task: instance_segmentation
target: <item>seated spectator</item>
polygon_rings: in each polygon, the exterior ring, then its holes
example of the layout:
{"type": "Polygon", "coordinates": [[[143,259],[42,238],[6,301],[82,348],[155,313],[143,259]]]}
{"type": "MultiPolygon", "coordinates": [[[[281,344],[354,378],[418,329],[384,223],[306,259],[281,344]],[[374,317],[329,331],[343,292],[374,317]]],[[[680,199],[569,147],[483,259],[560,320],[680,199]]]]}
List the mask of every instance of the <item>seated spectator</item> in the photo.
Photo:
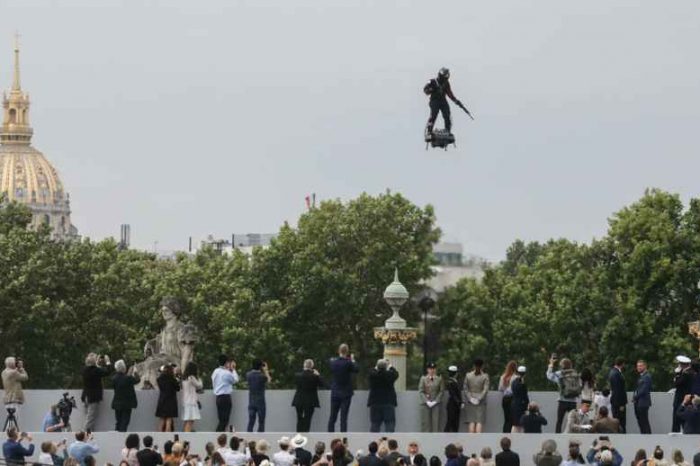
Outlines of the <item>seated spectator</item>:
{"type": "Polygon", "coordinates": [[[293,466],[296,458],[289,450],[290,444],[290,439],[286,436],[282,436],[278,442],[278,444],[280,451],[279,451],[273,455],[272,461],[275,466],[293,466]]]}
{"type": "Polygon", "coordinates": [[[700,396],[686,395],[683,400],[676,413],[683,423],[683,434],[700,434],[700,396]]]}
{"type": "MultiPolygon", "coordinates": [[[[456,445],[452,443],[450,443],[445,447],[444,452],[446,460],[445,466],[459,466],[459,451],[456,445]]],[[[432,456],[431,461],[432,465],[432,458],[436,458],[432,456]]]]}
{"type": "Polygon", "coordinates": [[[679,449],[675,449],[672,453],[672,466],[690,466],[689,463],[684,460],[684,457],[682,453],[679,449]]]}
{"type": "Polygon", "coordinates": [[[483,447],[481,451],[478,460],[479,462],[479,466],[495,466],[495,461],[493,460],[493,456],[491,448],[487,447],[483,447]]]}
{"type": "Polygon", "coordinates": [[[590,400],[582,400],[580,404],[579,409],[570,411],[567,417],[567,426],[566,433],[590,433],[592,429],[592,419],[590,409],[591,404],[590,400]]]}
{"type": "Polygon", "coordinates": [[[468,459],[467,464],[466,466],[480,466],[480,463],[478,459],[474,457],[472,457],[468,459]]]}
{"type": "Polygon", "coordinates": [[[604,406],[601,406],[598,411],[598,415],[592,425],[591,433],[597,433],[601,434],[610,433],[620,433],[620,424],[619,420],[612,417],[609,414],[608,408],[604,406]]]}
{"type": "Polygon", "coordinates": [[[379,447],[377,442],[372,441],[368,446],[368,454],[363,456],[359,458],[358,462],[358,466],[379,466],[386,465],[386,462],[378,457],[377,453],[379,447]]]}
{"type": "Polygon", "coordinates": [[[547,425],[547,420],[541,415],[538,404],[534,402],[530,402],[527,411],[520,419],[519,425],[524,433],[542,433],[542,426],[547,425]]]}
{"type": "Polygon", "coordinates": [[[65,441],[58,443],[48,441],[41,444],[41,452],[39,456],[39,463],[45,465],[62,466],[68,456],[65,446],[66,446],[65,441]],[[58,449],[62,450],[62,455],[58,456],[58,449]]]}
{"type": "Polygon", "coordinates": [[[163,459],[159,452],[153,448],[153,438],[150,436],[145,436],[143,439],[143,446],[144,448],[137,453],[137,459],[139,466],[155,466],[163,464],[163,459]]]}
{"type": "Polygon", "coordinates": [[[442,466],[441,460],[436,456],[432,456],[430,459],[429,464],[429,466],[442,466]]]}
{"type": "Polygon", "coordinates": [[[241,439],[234,435],[231,438],[229,442],[229,448],[226,450],[219,450],[227,466],[245,466],[250,458],[248,454],[239,451],[241,443],[241,439]]]}
{"type": "Polygon", "coordinates": [[[420,452],[418,443],[415,441],[410,441],[408,445],[408,454],[406,458],[408,464],[415,466],[427,466],[427,459],[420,452]]]}
{"type": "Polygon", "coordinates": [[[68,455],[74,458],[79,462],[81,466],[87,466],[85,459],[88,457],[99,453],[100,449],[93,441],[92,433],[89,434],[82,431],[80,431],[75,434],[76,441],[70,444],[68,448],[68,455]]]}
{"type": "Polygon", "coordinates": [[[184,445],[180,441],[172,443],[170,450],[171,452],[170,454],[166,453],[163,459],[165,463],[170,462],[179,465],[183,462],[185,458],[184,453],[184,445]]]}
{"type": "Polygon", "coordinates": [[[260,466],[261,462],[265,460],[270,460],[268,455],[269,451],[269,443],[263,439],[257,442],[256,441],[256,446],[255,453],[251,455],[252,460],[256,466],[260,466]]]}
{"type": "Polygon", "coordinates": [[[23,440],[24,441],[32,442],[32,438],[30,434],[23,433],[21,437],[16,428],[11,427],[7,431],[7,440],[3,445],[3,453],[4,459],[8,466],[15,465],[25,465],[25,457],[33,456],[35,447],[30,443],[27,448],[22,445],[23,440]]]}
{"type": "Polygon", "coordinates": [[[557,450],[557,443],[553,440],[549,439],[544,441],[541,447],[541,451],[537,453],[533,456],[533,461],[536,466],[559,466],[563,460],[561,454],[557,450]]]}
{"type": "Polygon", "coordinates": [[[595,440],[586,457],[589,464],[596,466],[619,466],[622,464],[623,458],[616,449],[614,449],[607,437],[601,437],[595,440]]]}
{"type": "Polygon", "coordinates": [[[567,460],[562,463],[562,466],[578,466],[586,463],[580,451],[580,442],[576,440],[571,440],[569,444],[569,450],[567,460]]]}
{"type": "MultiPolygon", "coordinates": [[[[354,458],[348,451],[346,447],[342,441],[331,442],[332,448],[332,454],[331,452],[332,464],[334,466],[346,466],[354,462],[354,458]]],[[[274,465],[277,466],[277,464],[274,465]]]]}
{"type": "MultiPolygon", "coordinates": [[[[206,466],[225,466],[225,461],[222,456],[218,451],[214,451],[211,456],[209,460],[206,464],[208,465],[206,466]]],[[[269,466],[269,461],[265,460],[261,463],[262,466],[266,461],[269,466]]]]}
{"type": "Polygon", "coordinates": [[[645,466],[647,461],[647,455],[645,450],[644,449],[640,449],[636,451],[635,458],[631,461],[631,466],[645,466]]]}
{"type": "MultiPolygon", "coordinates": [[[[314,454],[312,460],[312,465],[316,464],[319,461],[325,458],[325,454],[326,446],[324,442],[320,441],[317,441],[314,447],[314,454]]],[[[377,442],[372,442],[375,443],[377,442]]]]}
{"type": "Polygon", "coordinates": [[[96,460],[94,456],[90,455],[89,455],[84,458],[85,466],[96,466],[96,460]]]}
{"type": "Polygon", "coordinates": [[[387,444],[389,451],[388,455],[384,459],[388,462],[389,466],[396,466],[399,459],[404,456],[398,451],[399,448],[397,440],[393,439],[388,439],[387,444]]]}
{"type": "Polygon", "coordinates": [[[121,454],[122,456],[122,460],[127,462],[129,466],[140,466],[137,458],[138,450],[139,452],[140,440],[138,434],[129,434],[126,438],[125,442],[125,446],[122,450],[121,454]]]}
{"type": "Polygon", "coordinates": [[[652,453],[652,457],[647,463],[648,466],[669,466],[669,462],[664,459],[664,451],[658,444],[652,453]]]}
{"type": "Polygon", "coordinates": [[[464,449],[462,444],[456,441],[455,445],[458,451],[458,465],[461,466],[467,466],[467,463],[469,458],[464,454],[464,449]]]}
{"type": "Polygon", "coordinates": [[[495,466],[520,466],[519,455],[511,450],[511,440],[507,437],[503,437],[500,442],[501,449],[502,451],[495,456],[495,466]]]}
{"type": "Polygon", "coordinates": [[[313,457],[312,453],[304,448],[309,439],[298,433],[291,439],[291,448],[294,454],[298,461],[297,462],[299,466],[311,466],[311,461],[313,457]]]}

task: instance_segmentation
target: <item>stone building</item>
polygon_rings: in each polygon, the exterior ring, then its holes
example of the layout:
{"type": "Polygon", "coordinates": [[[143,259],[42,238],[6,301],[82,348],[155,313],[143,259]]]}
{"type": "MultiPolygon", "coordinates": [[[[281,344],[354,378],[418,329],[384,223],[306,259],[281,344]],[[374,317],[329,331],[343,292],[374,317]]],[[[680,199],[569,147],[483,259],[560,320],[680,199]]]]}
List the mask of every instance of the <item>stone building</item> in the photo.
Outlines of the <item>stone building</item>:
{"type": "Polygon", "coordinates": [[[29,119],[29,111],[30,103],[28,94],[22,90],[20,81],[19,48],[16,43],[14,51],[14,69],[12,86],[9,92],[3,94],[3,117],[0,129],[0,190],[3,202],[14,201],[26,205],[33,214],[31,227],[36,228],[43,224],[50,225],[54,239],[62,239],[77,237],[78,231],[71,223],[70,199],[63,186],[56,170],[40,151],[31,146],[33,131],[29,119]]]}

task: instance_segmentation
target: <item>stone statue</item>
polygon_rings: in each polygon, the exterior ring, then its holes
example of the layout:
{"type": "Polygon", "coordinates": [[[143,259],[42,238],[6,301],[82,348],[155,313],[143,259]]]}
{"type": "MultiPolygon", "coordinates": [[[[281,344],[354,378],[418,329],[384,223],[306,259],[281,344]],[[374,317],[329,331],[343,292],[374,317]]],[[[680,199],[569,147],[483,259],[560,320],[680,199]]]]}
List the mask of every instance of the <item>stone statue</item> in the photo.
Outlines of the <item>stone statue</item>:
{"type": "Polygon", "coordinates": [[[144,347],[144,354],[145,360],[135,366],[135,371],[141,375],[141,381],[137,388],[144,389],[152,389],[156,387],[156,382],[161,366],[168,364],[180,367],[183,372],[187,364],[193,360],[194,352],[194,347],[198,339],[196,327],[189,323],[184,323],[179,320],[180,308],[179,303],[174,298],[166,297],[161,300],[161,311],[166,324],[164,328],[157,337],[148,341],[144,347]]]}

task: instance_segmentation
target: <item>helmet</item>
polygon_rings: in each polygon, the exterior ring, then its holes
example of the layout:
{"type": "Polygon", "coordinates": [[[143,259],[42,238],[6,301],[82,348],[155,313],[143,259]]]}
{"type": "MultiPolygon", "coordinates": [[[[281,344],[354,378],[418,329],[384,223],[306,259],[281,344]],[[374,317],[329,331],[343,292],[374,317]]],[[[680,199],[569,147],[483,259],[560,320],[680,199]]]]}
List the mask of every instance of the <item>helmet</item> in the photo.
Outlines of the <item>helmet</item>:
{"type": "Polygon", "coordinates": [[[450,70],[444,67],[439,70],[438,77],[441,78],[445,79],[449,79],[450,75],[450,70]]]}

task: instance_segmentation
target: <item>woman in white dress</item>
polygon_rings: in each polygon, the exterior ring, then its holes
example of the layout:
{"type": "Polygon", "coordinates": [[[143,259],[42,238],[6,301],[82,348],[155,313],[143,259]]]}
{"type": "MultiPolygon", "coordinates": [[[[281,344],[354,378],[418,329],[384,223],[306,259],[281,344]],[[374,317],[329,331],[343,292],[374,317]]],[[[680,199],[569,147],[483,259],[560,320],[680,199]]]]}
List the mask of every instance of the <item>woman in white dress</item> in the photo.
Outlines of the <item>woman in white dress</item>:
{"type": "Polygon", "coordinates": [[[189,362],[186,367],[182,380],[183,402],[183,431],[192,433],[194,421],[201,419],[200,409],[199,394],[203,388],[203,382],[198,376],[198,370],[197,365],[193,362],[189,362]]]}

